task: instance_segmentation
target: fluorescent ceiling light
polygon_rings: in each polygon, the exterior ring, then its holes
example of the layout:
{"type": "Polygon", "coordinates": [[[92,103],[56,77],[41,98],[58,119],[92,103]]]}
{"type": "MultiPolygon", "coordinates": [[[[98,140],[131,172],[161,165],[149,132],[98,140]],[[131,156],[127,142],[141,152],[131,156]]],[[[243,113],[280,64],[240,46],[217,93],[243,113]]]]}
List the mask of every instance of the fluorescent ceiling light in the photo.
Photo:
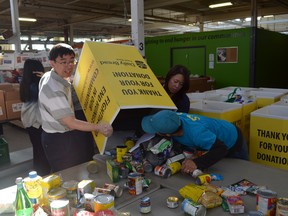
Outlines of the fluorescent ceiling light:
{"type": "Polygon", "coordinates": [[[30,18],[19,18],[19,21],[23,21],[32,22],[36,22],[37,20],[38,19],[30,18]]]}
{"type": "Polygon", "coordinates": [[[272,15],[267,15],[262,17],[266,18],[270,18],[275,16],[272,15]]]}
{"type": "Polygon", "coordinates": [[[209,8],[216,8],[221,7],[230,6],[233,4],[230,2],[225,2],[221,3],[213,4],[209,5],[209,8]]]}

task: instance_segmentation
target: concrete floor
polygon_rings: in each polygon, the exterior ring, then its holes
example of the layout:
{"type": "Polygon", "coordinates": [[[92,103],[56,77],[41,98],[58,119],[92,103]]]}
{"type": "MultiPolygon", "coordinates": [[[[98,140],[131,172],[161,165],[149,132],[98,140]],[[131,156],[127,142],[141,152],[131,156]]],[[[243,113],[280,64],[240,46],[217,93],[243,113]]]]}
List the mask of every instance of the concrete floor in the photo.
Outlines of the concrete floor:
{"type": "Polygon", "coordinates": [[[26,177],[33,168],[32,161],[33,156],[32,151],[32,145],[29,139],[28,133],[22,128],[13,124],[9,123],[2,123],[3,133],[2,137],[8,142],[8,144],[10,155],[10,163],[0,164],[0,189],[10,186],[15,185],[15,179],[18,177],[26,177]]]}

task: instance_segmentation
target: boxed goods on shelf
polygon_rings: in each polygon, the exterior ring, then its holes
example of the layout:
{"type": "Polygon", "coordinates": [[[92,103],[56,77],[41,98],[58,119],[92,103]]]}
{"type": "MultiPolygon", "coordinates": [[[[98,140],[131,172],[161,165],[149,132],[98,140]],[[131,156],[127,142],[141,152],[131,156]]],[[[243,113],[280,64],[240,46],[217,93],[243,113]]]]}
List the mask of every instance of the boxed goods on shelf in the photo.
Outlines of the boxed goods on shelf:
{"type": "Polygon", "coordinates": [[[254,111],[251,113],[250,128],[250,137],[249,154],[250,160],[255,162],[274,167],[288,170],[287,166],[288,164],[288,135],[287,131],[288,125],[288,106],[269,105],[254,111]]]}

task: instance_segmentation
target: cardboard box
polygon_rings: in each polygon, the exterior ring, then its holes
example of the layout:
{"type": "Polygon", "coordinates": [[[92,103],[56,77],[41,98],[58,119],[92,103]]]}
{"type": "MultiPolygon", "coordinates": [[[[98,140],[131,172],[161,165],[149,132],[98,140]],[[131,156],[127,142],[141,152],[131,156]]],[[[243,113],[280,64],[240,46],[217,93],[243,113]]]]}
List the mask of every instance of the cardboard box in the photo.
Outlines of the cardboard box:
{"type": "Polygon", "coordinates": [[[23,103],[19,100],[8,100],[10,101],[6,101],[6,110],[7,118],[8,120],[13,119],[17,119],[21,118],[21,110],[23,103]]]}
{"type": "Polygon", "coordinates": [[[6,120],[7,116],[6,115],[6,109],[4,97],[4,91],[0,90],[0,121],[6,120]]]}
{"type": "Polygon", "coordinates": [[[15,87],[17,88],[12,88],[5,91],[4,96],[5,94],[5,99],[6,113],[7,119],[17,119],[21,118],[21,108],[23,103],[20,100],[20,95],[19,88],[15,87]]]}
{"type": "MultiPolygon", "coordinates": [[[[75,90],[86,117],[89,122],[96,123],[103,120],[111,124],[114,130],[134,130],[141,129],[141,120],[144,115],[151,114],[152,109],[169,109],[176,110],[176,107],[155,75],[145,61],[138,50],[133,46],[95,42],[91,42],[85,41],[74,77],[73,83],[75,90]]],[[[103,154],[106,146],[107,138],[99,133],[92,133],[100,153],[103,154]]]]}
{"type": "Polygon", "coordinates": [[[5,91],[13,88],[13,85],[10,83],[0,83],[0,90],[1,90],[5,91]]]}

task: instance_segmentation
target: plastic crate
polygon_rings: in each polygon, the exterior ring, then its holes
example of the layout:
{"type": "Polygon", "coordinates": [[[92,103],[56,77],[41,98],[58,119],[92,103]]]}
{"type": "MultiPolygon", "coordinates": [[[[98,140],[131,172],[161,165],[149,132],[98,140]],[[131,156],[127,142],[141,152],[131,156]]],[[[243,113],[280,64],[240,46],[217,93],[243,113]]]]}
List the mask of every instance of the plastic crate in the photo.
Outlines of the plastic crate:
{"type": "Polygon", "coordinates": [[[10,158],[9,149],[7,141],[3,138],[0,138],[0,165],[2,165],[10,162],[10,158]]]}
{"type": "Polygon", "coordinates": [[[242,111],[242,105],[238,104],[222,102],[207,100],[202,100],[204,101],[193,103],[191,104],[189,113],[202,115],[205,116],[218,119],[222,119],[230,122],[235,124],[235,125],[239,126],[241,125],[242,111]]]}
{"type": "Polygon", "coordinates": [[[256,99],[258,109],[259,108],[261,108],[265,106],[270,105],[280,100],[283,95],[283,93],[281,92],[257,91],[250,91],[250,93],[249,94],[256,99]]]}
{"type": "Polygon", "coordinates": [[[208,92],[196,93],[187,93],[187,95],[190,101],[190,103],[198,102],[206,99],[213,96],[217,96],[219,94],[217,94],[212,91],[210,92],[209,90],[208,92]]]}
{"type": "Polygon", "coordinates": [[[288,153],[288,130],[287,132],[288,124],[288,107],[284,106],[274,105],[269,105],[262,108],[256,110],[251,113],[250,126],[250,135],[249,156],[251,161],[274,167],[283,169],[288,170],[288,161],[287,157],[288,153]]]}

